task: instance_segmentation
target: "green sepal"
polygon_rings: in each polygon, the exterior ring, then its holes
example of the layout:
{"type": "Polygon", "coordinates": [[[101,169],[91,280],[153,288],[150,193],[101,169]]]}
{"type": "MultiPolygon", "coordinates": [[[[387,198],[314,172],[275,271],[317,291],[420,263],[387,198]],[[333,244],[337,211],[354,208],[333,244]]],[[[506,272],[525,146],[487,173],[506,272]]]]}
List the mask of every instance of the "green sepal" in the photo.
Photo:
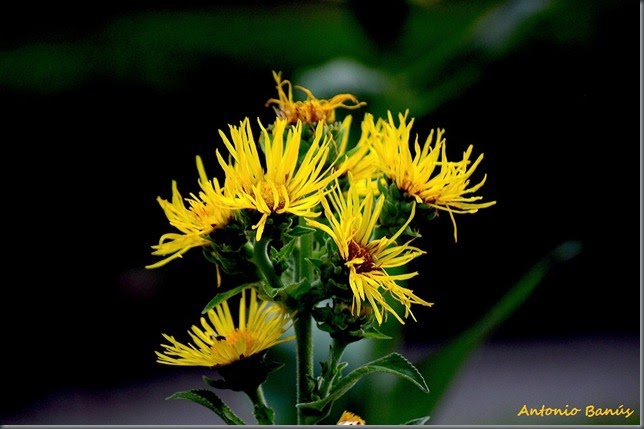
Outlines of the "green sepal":
{"type": "Polygon", "coordinates": [[[269,361],[264,358],[263,363],[263,364],[267,369],[268,373],[271,373],[276,371],[284,367],[285,363],[273,361],[269,361]]]}
{"type": "Polygon", "coordinates": [[[425,416],[415,419],[413,419],[401,424],[402,425],[424,425],[430,418],[430,416],[425,416]]]}
{"type": "Polygon", "coordinates": [[[233,425],[246,425],[246,423],[240,418],[212,391],[204,389],[194,389],[187,391],[177,392],[167,398],[168,400],[173,399],[187,399],[205,407],[216,413],[226,424],[233,425]]]}
{"type": "Polygon", "coordinates": [[[217,379],[217,380],[210,378],[206,376],[203,376],[202,378],[205,384],[216,389],[223,390],[228,389],[228,386],[224,379],[217,379]]]}
{"type": "MultiPolygon", "coordinates": [[[[336,297],[333,300],[333,305],[320,306],[312,308],[312,315],[319,329],[330,334],[331,337],[339,341],[345,345],[359,340],[365,337],[365,332],[371,328],[373,320],[373,316],[369,307],[365,306],[359,315],[352,315],[350,303],[336,297]]],[[[327,283],[327,292],[334,281],[330,279],[327,283]]],[[[334,291],[339,291],[336,287],[334,291]]],[[[378,334],[374,332],[374,337],[378,334]]]]}
{"type": "Polygon", "coordinates": [[[245,288],[256,288],[260,287],[263,282],[253,282],[249,283],[246,283],[236,287],[227,291],[218,293],[205,307],[202,311],[202,315],[208,312],[208,311],[221,303],[238,294],[245,288]]]}
{"type": "MultiPolygon", "coordinates": [[[[385,200],[379,218],[380,222],[379,231],[379,236],[390,236],[394,234],[406,223],[415,206],[416,212],[415,218],[420,219],[431,220],[435,215],[436,210],[430,206],[416,203],[415,198],[397,187],[396,183],[389,179],[382,181],[378,181],[378,187],[385,200]]],[[[410,236],[416,238],[421,236],[417,230],[412,226],[417,220],[405,228],[403,235],[410,236]]]]}
{"type": "Polygon", "coordinates": [[[388,355],[361,366],[352,371],[335,384],[330,394],[326,397],[316,401],[296,404],[297,409],[310,410],[314,412],[323,412],[327,406],[342,396],[363,377],[371,373],[381,372],[393,374],[401,377],[411,382],[421,389],[425,393],[430,392],[423,377],[413,364],[401,355],[397,353],[392,353],[388,355]]]}
{"type": "Polygon", "coordinates": [[[368,326],[364,331],[362,335],[365,338],[367,338],[379,340],[390,340],[393,338],[379,331],[374,327],[372,326],[368,326]]]}

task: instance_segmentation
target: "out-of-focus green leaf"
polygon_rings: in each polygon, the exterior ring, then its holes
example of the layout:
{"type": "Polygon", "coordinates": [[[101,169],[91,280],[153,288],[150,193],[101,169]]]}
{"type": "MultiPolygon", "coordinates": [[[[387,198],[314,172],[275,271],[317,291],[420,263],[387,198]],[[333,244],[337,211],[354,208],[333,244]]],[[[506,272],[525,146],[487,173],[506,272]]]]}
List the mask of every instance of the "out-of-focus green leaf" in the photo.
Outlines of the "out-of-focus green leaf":
{"type": "MultiPolygon", "coordinates": [[[[91,79],[138,82],[144,85],[165,87],[179,84],[187,73],[196,69],[208,58],[231,58],[238,62],[278,70],[327,61],[340,53],[364,60],[370,51],[368,43],[348,11],[340,5],[310,4],[306,5],[275,7],[214,7],[210,9],[135,13],[121,17],[83,39],[65,42],[50,42],[30,43],[0,51],[0,85],[19,90],[41,92],[59,92],[76,88],[91,79]]],[[[226,69],[222,71],[219,79],[226,79],[226,69]]]]}
{"type": "MultiPolygon", "coordinates": [[[[123,16],[81,39],[58,42],[48,41],[45,33],[36,41],[0,50],[0,86],[31,92],[62,92],[95,80],[134,82],[155,87],[181,87],[187,77],[209,59],[229,58],[240,64],[269,70],[298,69],[303,73],[295,82],[308,88],[321,98],[341,92],[351,92],[368,99],[370,112],[379,116],[389,110],[396,112],[409,108],[413,116],[426,115],[446,101],[457,96],[475,81],[490,62],[517,49],[526,41],[558,37],[557,42],[573,43],[587,38],[592,32],[594,20],[610,2],[590,1],[582,9],[575,0],[550,1],[528,0],[483,0],[475,2],[410,2],[409,15],[394,48],[384,52],[371,40],[345,4],[324,2],[275,6],[214,7],[210,9],[140,12],[123,16]],[[538,31],[545,26],[549,31],[538,31]]],[[[225,78],[226,69],[219,74],[225,78]]]]}
{"type": "Polygon", "coordinates": [[[581,249],[580,242],[570,241],[560,245],[546,255],[538,262],[476,323],[416,366],[428,381],[430,389],[430,394],[421,396],[411,401],[405,391],[407,387],[398,382],[389,392],[381,392],[388,401],[380,401],[374,408],[382,422],[392,422],[413,418],[419,415],[431,415],[446,391],[468,357],[489,335],[496,328],[522,305],[549,271],[557,264],[568,260],[577,255],[581,249]]]}

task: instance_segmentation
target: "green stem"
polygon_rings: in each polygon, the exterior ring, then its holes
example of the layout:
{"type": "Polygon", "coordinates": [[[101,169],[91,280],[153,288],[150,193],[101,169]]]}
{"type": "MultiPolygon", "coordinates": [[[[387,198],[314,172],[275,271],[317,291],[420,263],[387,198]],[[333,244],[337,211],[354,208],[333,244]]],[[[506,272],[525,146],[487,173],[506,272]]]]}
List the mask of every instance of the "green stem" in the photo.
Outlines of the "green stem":
{"type": "MultiPolygon", "coordinates": [[[[300,311],[298,314],[294,323],[294,328],[296,339],[297,399],[297,404],[311,401],[311,393],[313,386],[313,353],[312,330],[312,320],[309,311],[300,311]]],[[[300,409],[298,409],[297,416],[297,423],[300,425],[305,424],[305,417],[300,409]]]]}
{"type": "Polygon", "coordinates": [[[314,234],[310,233],[304,235],[300,237],[300,247],[299,260],[301,280],[305,278],[312,282],[313,282],[314,278],[313,279],[314,274],[313,267],[307,260],[313,256],[313,242],[314,234]]]}
{"type": "Polygon", "coordinates": [[[246,392],[250,398],[253,404],[254,408],[254,414],[257,421],[259,425],[274,425],[274,412],[267,404],[263,391],[261,384],[255,391],[246,392]]]}
{"type": "Polygon", "coordinates": [[[271,240],[264,238],[255,244],[253,251],[253,260],[262,278],[266,281],[268,286],[275,289],[281,289],[283,286],[280,276],[276,272],[273,266],[268,253],[268,246],[271,240]]]}
{"type": "Polygon", "coordinates": [[[340,376],[340,374],[337,367],[348,344],[343,341],[340,341],[334,338],[330,347],[329,356],[327,362],[328,366],[327,366],[329,373],[324,375],[324,381],[320,389],[321,398],[326,398],[330,393],[334,380],[340,376]]]}
{"type": "MultiPolygon", "coordinates": [[[[311,401],[311,393],[314,386],[312,323],[312,319],[309,308],[300,308],[294,324],[294,329],[296,337],[297,393],[297,404],[311,401]]],[[[312,257],[313,247],[313,234],[306,234],[299,237],[299,246],[296,264],[297,267],[298,281],[305,279],[313,282],[313,272],[312,268],[306,259],[312,257]]],[[[298,409],[297,418],[298,425],[305,424],[305,419],[302,411],[298,409]]],[[[305,224],[305,220],[300,217],[299,224],[305,224]]]]}

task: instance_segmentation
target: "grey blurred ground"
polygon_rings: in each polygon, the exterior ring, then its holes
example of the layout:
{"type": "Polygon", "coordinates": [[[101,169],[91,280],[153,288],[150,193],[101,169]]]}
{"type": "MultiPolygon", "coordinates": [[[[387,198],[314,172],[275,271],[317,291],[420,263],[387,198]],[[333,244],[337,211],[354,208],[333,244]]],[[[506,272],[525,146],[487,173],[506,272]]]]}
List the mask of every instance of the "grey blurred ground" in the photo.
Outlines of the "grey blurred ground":
{"type": "MultiPolygon", "coordinates": [[[[599,424],[638,424],[641,403],[640,338],[635,337],[607,338],[588,338],[582,338],[532,342],[490,343],[476,351],[468,361],[428,424],[437,425],[500,425],[599,424]],[[516,415],[525,403],[529,408],[552,407],[558,408],[575,407],[583,409],[588,405],[613,408],[621,406],[636,410],[636,414],[629,419],[614,417],[607,420],[582,416],[583,411],[576,417],[528,417],[516,415]]],[[[201,387],[201,370],[182,369],[180,377],[150,380],[137,384],[107,391],[67,390],[45,398],[19,413],[5,418],[3,424],[54,425],[203,425],[222,424],[221,420],[205,408],[184,400],[166,401],[166,397],[177,391],[201,387]]],[[[246,398],[233,393],[226,401],[241,417],[253,422],[246,398]]],[[[419,358],[424,352],[416,350],[405,354],[412,360],[419,358]]]]}

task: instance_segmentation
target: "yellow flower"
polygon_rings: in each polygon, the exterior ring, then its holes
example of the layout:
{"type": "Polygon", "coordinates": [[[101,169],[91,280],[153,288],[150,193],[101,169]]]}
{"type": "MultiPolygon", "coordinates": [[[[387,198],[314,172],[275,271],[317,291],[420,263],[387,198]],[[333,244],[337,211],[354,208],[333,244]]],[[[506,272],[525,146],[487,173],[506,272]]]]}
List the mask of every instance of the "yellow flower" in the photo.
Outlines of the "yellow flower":
{"type": "Polygon", "coordinates": [[[358,108],[366,104],[365,102],[358,102],[357,98],[350,94],[340,94],[336,95],[329,100],[315,98],[309,89],[299,86],[294,86],[306,94],[308,100],[302,101],[293,101],[292,87],[290,81],[287,80],[281,81],[281,72],[277,73],[273,71],[273,76],[277,84],[278,98],[271,98],[266,102],[266,106],[273,104],[277,104],[276,111],[278,117],[284,119],[290,124],[295,124],[299,120],[304,123],[329,122],[335,122],[335,109],[340,107],[350,109],[358,108]],[[350,105],[344,104],[347,102],[351,102],[356,104],[350,105]]]}
{"type": "Polygon", "coordinates": [[[365,425],[365,420],[364,420],[359,416],[353,413],[345,410],[336,424],[339,425],[365,425]]]}
{"type": "Polygon", "coordinates": [[[145,267],[149,269],[158,268],[177,258],[179,258],[191,248],[205,246],[211,244],[210,234],[219,228],[226,227],[233,213],[218,202],[218,195],[223,195],[223,192],[216,181],[212,182],[207,179],[201,158],[197,156],[197,165],[200,177],[199,182],[201,189],[198,196],[191,194],[191,198],[182,198],[175,181],[171,182],[173,194],[171,203],[159,197],[156,199],[164,211],[171,225],[182,233],[169,233],[162,235],[158,244],[151,247],[156,250],[151,254],[164,256],[171,255],[156,263],[145,267]],[[189,208],[184,203],[188,202],[189,208]]]}
{"type": "Polygon", "coordinates": [[[364,199],[360,199],[359,191],[354,186],[350,187],[345,196],[337,187],[327,195],[330,202],[323,196],[322,203],[329,225],[307,218],[307,224],[322,230],[330,236],[338,247],[340,255],[349,271],[349,285],[353,294],[352,314],[360,315],[362,303],[368,301],[379,324],[383,323],[383,317],[391,313],[404,325],[403,320],[386,300],[386,294],[390,295],[405,307],[405,319],[411,314],[411,304],[432,305],[418,297],[409,289],[398,285],[396,281],[404,281],[416,276],[418,272],[391,275],[387,273],[386,269],[404,266],[415,258],[427,252],[410,245],[411,240],[401,246],[395,242],[411,221],[415,212],[413,208],[408,221],[390,238],[371,239],[384,202],[384,197],[380,196],[375,203],[373,193],[368,192],[364,199]]]}
{"type": "Polygon", "coordinates": [[[156,351],[157,363],[181,366],[193,366],[218,367],[225,366],[257,354],[277,344],[291,340],[294,336],[279,339],[290,327],[292,320],[278,305],[271,302],[258,300],[255,289],[251,288],[250,301],[246,303],[246,288],[242,292],[239,307],[239,322],[236,328],[227,300],[207,312],[208,320],[204,317],[200,318],[201,328],[193,325],[189,333],[194,343],[183,344],[177,341],[171,336],[163,334],[164,338],[172,344],[161,344],[164,349],[163,353],[156,351]]]}
{"type": "Polygon", "coordinates": [[[375,191],[377,191],[377,186],[373,180],[378,177],[381,173],[378,167],[378,159],[376,154],[371,149],[371,142],[376,134],[380,131],[373,121],[373,115],[366,113],[361,125],[361,136],[355,147],[346,154],[346,143],[342,145],[340,153],[343,157],[339,165],[338,169],[351,174],[355,183],[361,186],[371,187],[375,191]]]}
{"type": "Polygon", "coordinates": [[[470,195],[479,190],[485,182],[486,176],[477,184],[469,187],[471,176],[483,158],[483,153],[472,163],[470,159],[473,147],[469,146],[461,161],[451,162],[447,160],[443,128],[436,131],[437,135],[432,148],[434,130],[432,130],[422,148],[415,137],[413,158],[410,149],[410,133],[414,120],[406,124],[407,113],[399,115],[400,126],[396,127],[392,115],[388,111],[388,121],[382,121],[382,132],[372,140],[372,145],[379,158],[380,169],[402,190],[413,196],[418,203],[423,203],[433,208],[449,212],[454,228],[454,237],[457,241],[457,232],[454,213],[475,213],[479,209],[493,206],[496,202],[479,202],[483,197],[470,195]]]}
{"type": "Polygon", "coordinates": [[[217,156],[226,176],[224,187],[226,192],[219,195],[219,200],[231,210],[250,209],[261,213],[261,219],[252,228],[257,229],[256,240],[261,240],[267,219],[272,213],[281,214],[288,213],[302,217],[314,217],[320,214],[313,211],[320,201],[320,192],[342,172],[324,167],[329,151],[330,137],[323,139],[323,123],[318,123],[312,144],[298,166],[298,157],[303,123],[299,122],[285,133],[287,120],[277,119],[271,133],[260,123],[263,135],[265,166],[264,170],[252,133],[248,117],[238,127],[230,127],[232,143],[221,130],[221,136],[232,158],[228,164],[217,150],[217,156]]]}

